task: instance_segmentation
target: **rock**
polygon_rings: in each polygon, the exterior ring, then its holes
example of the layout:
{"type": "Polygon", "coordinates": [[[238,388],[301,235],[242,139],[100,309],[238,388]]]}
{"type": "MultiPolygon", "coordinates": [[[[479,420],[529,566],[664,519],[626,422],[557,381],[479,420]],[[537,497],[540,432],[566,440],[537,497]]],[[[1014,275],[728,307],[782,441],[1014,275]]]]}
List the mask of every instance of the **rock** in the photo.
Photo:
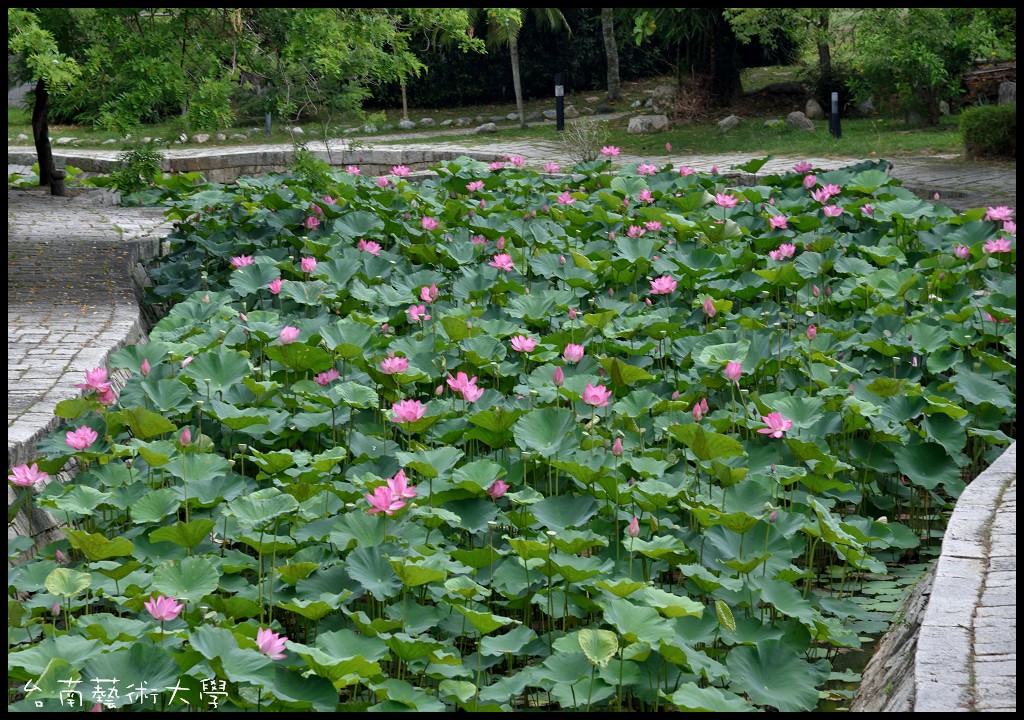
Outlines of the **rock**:
{"type": "Polygon", "coordinates": [[[548,120],[556,120],[557,115],[556,110],[550,109],[552,110],[546,110],[542,113],[544,118],[548,120]]]}
{"type": "Polygon", "coordinates": [[[292,134],[302,136],[300,135],[304,135],[304,129],[298,126],[296,126],[291,129],[292,134]]]}
{"type": "Polygon", "coordinates": [[[582,115],[587,116],[591,116],[596,114],[596,112],[592,107],[587,106],[580,111],[582,115]]]}
{"type": "Polygon", "coordinates": [[[730,115],[718,122],[718,128],[720,133],[725,133],[735,128],[740,122],[740,118],[735,115],[730,115]]]}
{"type": "Polygon", "coordinates": [[[543,114],[538,111],[533,111],[526,116],[526,122],[539,122],[543,120],[543,114]]]}
{"type": "Polygon", "coordinates": [[[639,100],[636,100],[631,103],[631,108],[635,108],[633,109],[639,108],[643,105],[643,101],[639,100]]]}
{"type": "Polygon", "coordinates": [[[388,123],[383,123],[379,128],[380,131],[384,132],[389,131],[393,129],[392,125],[388,123]]]}
{"type": "Polygon", "coordinates": [[[939,106],[939,111],[942,116],[948,116],[950,113],[950,108],[948,102],[944,101],[940,101],[939,106]]]}
{"type": "Polygon", "coordinates": [[[653,92],[651,97],[652,107],[656,113],[668,114],[674,112],[675,108],[677,93],[676,86],[669,84],[664,84],[656,87],[653,92]]]}
{"type": "Polygon", "coordinates": [[[477,115],[475,118],[475,122],[478,124],[482,124],[486,121],[482,115],[477,115]]]}
{"type": "Polygon", "coordinates": [[[362,132],[367,133],[374,133],[379,129],[375,125],[371,124],[365,124],[361,129],[362,132]]]}
{"type": "Polygon", "coordinates": [[[573,105],[569,105],[564,108],[564,117],[570,119],[579,117],[579,113],[573,105]]]}
{"type": "Polygon", "coordinates": [[[503,122],[507,119],[503,116],[493,115],[488,118],[489,123],[496,123],[503,122]]]}
{"type": "Polygon", "coordinates": [[[505,117],[506,120],[511,121],[516,121],[520,118],[517,112],[509,112],[505,117]]]}
{"type": "Polygon", "coordinates": [[[22,133],[15,138],[16,142],[25,142],[29,140],[29,138],[26,134],[22,133]]]}
{"type": "Polygon", "coordinates": [[[595,103],[599,102],[599,97],[597,96],[587,96],[585,99],[586,102],[591,103],[595,103]]]}
{"type": "Polygon", "coordinates": [[[429,117],[425,117],[420,119],[419,124],[422,127],[431,127],[435,126],[435,120],[429,117]]]}
{"type": "Polygon", "coordinates": [[[998,92],[998,105],[1011,104],[1015,104],[1016,100],[1016,83],[1008,81],[1000,84],[998,92]]]}
{"type": "Polygon", "coordinates": [[[404,130],[411,130],[416,128],[416,123],[412,121],[403,119],[398,124],[399,129],[404,130]]]}
{"type": "Polygon", "coordinates": [[[784,120],[776,118],[777,119],[769,119],[764,121],[764,126],[767,127],[776,128],[784,124],[784,120]]]}
{"type": "Polygon", "coordinates": [[[596,112],[604,114],[610,113],[614,113],[616,111],[613,106],[607,103],[599,103],[595,108],[596,112]]]}
{"type": "Polygon", "coordinates": [[[231,141],[232,140],[246,140],[248,136],[246,134],[242,133],[235,133],[230,136],[231,141]]]}
{"type": "Polygon", "coordinates": [[[800,95],[804,95],[807,91],[803,83],[796,81],[783,81],[785,82],[772,83],[762,88],[759,92],[767,94],[777,94],[800,95]]]}
{"type": "Polygon", "coordinates": [[[113,138],[109,138],[103,141],[102,141],[101,145],[111,145],[117,143],[117,140],[113,138]]]}
{"type": "Polygon", "coordinates": [[[227,136],[223,133],[218,133],[214,136],[216,140],[221,142],[227,140],[227,136]]]}
{"type": "Polygon", "coordinates": [[[655,115],[647,115],[637,116],[630,119],[627,129],[627,134],[646,134],[665,131],[669,129],[669,124],[668,117],[662,113],[655,115]]]}
{"type": "Polygon", "coordinates": [[[825,119],[825,113],[823,109],[816,99],[812,98],[806,101],[804,113],[809,120],[821,120],[825,119]]]}
{"type": "Polygon", "coordinates": [[[813,123],[802,111],[794,111],[789,114],[786,119],[786,123],[796,128],[808,131],[814,131],[815,128],[813,123]]]}
{"type": "Polygon", "coordinates": [[[864,116],[869,116],[876,113],[875,107],[871,98],[868,98],[856,104],[856,108],[857,112],[864,116]]]}
{"type": "Polygon", "coordinates": [[[495,133],[498,129],[495,123],[492,122],[479,125],[474,131],[475,134],[495,133]]]}
{"type": "Polygon", "coordinates": [[[653,98],[647,98],[645,102],[644,103],[644,107],[649,108],[653,108],[653,98]]]}
{"type": "Polygon", "coordinates": [[[210,138],[210,135],[205,133],[200,133],[192,135],[191,141],[195,143],[200,144],[208,142],[210,138]]]}
{"type": "Polygon", "coordinates": [[[441,121],[439,125],[446,128],[452,125],[454,121],[451,119],[446,119],[442,121],[441,121]]]}
{"type": "Polygon", "coordinates": [[[67,145],[77,141],[77,138],[69,137],[60,137],[62,138],[57,138],[54,142],[55,145],[67,145]]]}
{"type": "Polygon", "coordinates": [[[458,127],[464,127],[468,126],[472,124],[472,120],[467,117],[460,117],[456,119],[455,124],[458,127]]]}

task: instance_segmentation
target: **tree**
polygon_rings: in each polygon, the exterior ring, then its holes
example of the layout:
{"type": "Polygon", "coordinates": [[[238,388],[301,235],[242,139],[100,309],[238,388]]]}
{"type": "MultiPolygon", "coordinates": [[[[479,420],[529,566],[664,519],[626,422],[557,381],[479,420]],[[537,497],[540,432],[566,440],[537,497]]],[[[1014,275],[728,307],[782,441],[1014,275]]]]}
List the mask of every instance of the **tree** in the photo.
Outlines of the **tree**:
{"type": "MultiPolygon", "coordinates": [[[[523,25],[523,14],[521,8],[487,8],[485,14],[488,26],[487,43],[496,47],[508,46],[512,68],[513,84],[520,127],[526,127],[518,48],[519,35],[523,25]]],[[[532,8],[536,20],[553,28],[563,26],[566,30],[571,31],[562,12],[554,8],[532,8]]]]}
{"type": "Polygon", "coordinates": [[[39,168],[39,185],[49,186],[60,194],[64,184],[55,175],[55,168],[49,136],[49,100],[51,91],[56,92],[70,87],[80,75],[80,68],[73,59],[60,52],[52,33],[40,26],[38,17],[31,11],[13,8],[8,10],[8,55],[15,59],[17,76],[36,81],[32,118],[33,133],[39,168]]]}
{"type": "Polygon", "coordinates": [[[608,99],[611,103],[620,99],[620,84],[618,51],[615,37],[614,8],[601,8],[601,16],[602,32],[607,64],[607,81],[608,99]]]}

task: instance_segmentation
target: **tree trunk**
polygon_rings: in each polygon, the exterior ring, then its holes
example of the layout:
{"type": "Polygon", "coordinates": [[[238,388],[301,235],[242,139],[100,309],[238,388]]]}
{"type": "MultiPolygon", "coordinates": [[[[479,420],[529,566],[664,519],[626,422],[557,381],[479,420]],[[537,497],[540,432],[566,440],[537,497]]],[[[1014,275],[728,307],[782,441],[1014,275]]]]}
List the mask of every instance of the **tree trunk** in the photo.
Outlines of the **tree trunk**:
{"type": "Polygon", "coordinates": [[[830,92],[836,89],[832,87],[832,68],[830,46],[828,41],[829,19],[829,15],[827,11],[819,14],[818,25],[819,39],[817,46],[819,68],[820,86],[824,91],[830,92]]]}
{"type": "Polygon", "coordinates": [[[400,83],[401,96],[402,104],[402,117],[405,122],[409,120],[408,112],[407,91],[406,84],[404,78],[400,83]]]}
{"type": "Polygon", "coordinates": [[[518,37],[514,34],[509,40],[509,45],[512,68],[513,83],[520,128],[525,128],[526,124],[520,72],[520,68],[518,52],[518,37]]]}
{"type": "Polygon", "coordinates": [[[39,166],[39,186],[52,186],[54,178],[55,167],[49,135],[48,122],[49,96],[43,79],[37,81],[32,117],[32,124],[34,140],[39,166]]]}
{"type": "Polygon", "coordinates": [[[615,39],[613,8],[602,8],[602,31],[606,57],[608,99],[611,103],[620,99],[620,79],[618,55],[615,39]]]}

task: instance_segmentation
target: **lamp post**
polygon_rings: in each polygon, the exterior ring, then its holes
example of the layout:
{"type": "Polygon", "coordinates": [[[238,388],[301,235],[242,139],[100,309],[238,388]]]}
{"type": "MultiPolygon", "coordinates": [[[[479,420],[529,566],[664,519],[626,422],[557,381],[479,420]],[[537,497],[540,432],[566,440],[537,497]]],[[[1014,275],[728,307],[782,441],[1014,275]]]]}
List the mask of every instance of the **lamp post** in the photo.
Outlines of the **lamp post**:
{"type": "Polygon", "coordinates": [[[563,75],[559,72],[555,77],[556,128],[556,130],[560,132],[564,130],[564,94],[563,75]]]}

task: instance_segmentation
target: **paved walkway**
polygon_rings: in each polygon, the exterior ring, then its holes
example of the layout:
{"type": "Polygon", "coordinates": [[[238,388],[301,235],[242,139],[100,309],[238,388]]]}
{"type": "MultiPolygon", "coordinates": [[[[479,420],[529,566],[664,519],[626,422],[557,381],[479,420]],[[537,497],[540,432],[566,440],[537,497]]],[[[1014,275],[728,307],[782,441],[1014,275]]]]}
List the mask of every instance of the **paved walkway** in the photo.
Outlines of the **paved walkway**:
{"type": "MultiPolygon", "coordinates": [[[[8,227],[8,467],[33,459],[35,443],[56,425],[53,410],[58,401],[80,394],[74,387],[86,370],[103,365],[111,351],[145,338],[129,271],[139,256],[156,253],[159,238],[170,231],[158,210],[84,206],[73,201],[26,192],[9,192],[8,227]]],[[[968,487],[954,514],[944,544],[931,601],[922,625],[917,665],[917,710],[1016,710],[1016,638],[1015,445],[993,467],[968,487]]],[[[951,158],[899,158],[891,173],[924,197],[940,194],[940,200],[957,210],[988,205],[1016,205],[1016,167],[997,168],[974,165],[951,158]]],[[[521,154],[532,167],[551,161],[569,164],[572,160],[560,143],[487,142],[480,136],[456,136],[444,141],[431,134],[431,151],[470,152],[485,158],[521,154]]],[[[751,156],[737,154],[710,156],[618,157],[619,164],[644,161],[726,172],[751,156]]],[[[249,158],[260,153],[287,154],[291,147],[250,147],[167,151],[198,164],[207,156],[228,164],[232,155],[249,158]]],[[[858,160],[827,158],[774,158],[761,173],[789,170],[798,159],[823,167],[839,167],[858,160]]],[[[395,164],[413,152],[424,158],[423,145],[408,137],[382,148],[395,164]]],[[[68,150],[54,153],[73,165],[75,157],[115,158],[116,151],[68,150]]],[[[25,155],[25,148],[9,148],[9,165],[25,155]]],[[[353,150],[346,141],[331,142],[332,153],[353,150]]],[[[363,139],[358,153],[375,152],[363,139]]]]}

